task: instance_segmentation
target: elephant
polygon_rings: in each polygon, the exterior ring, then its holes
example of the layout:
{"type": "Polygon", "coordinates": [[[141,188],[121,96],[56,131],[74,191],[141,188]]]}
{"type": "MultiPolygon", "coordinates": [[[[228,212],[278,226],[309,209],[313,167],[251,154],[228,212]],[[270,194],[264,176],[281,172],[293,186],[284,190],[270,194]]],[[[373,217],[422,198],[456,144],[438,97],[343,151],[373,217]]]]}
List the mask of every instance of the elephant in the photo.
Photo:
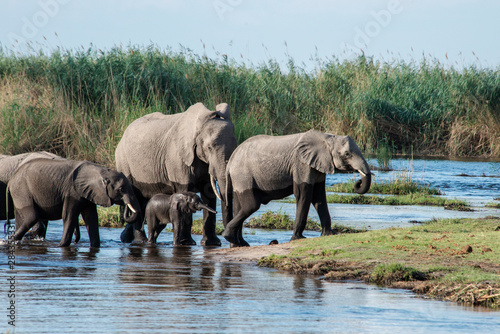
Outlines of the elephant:
{"type": "MultiPolygon", "coordinates": [[[[0,220],[5,220],[14,218],[14,212],[13,207],[9,208],[10,214],[8,218],[6,215],[7,209],[5,206],[6,202],[6,198],[5,196],[8,182],[14,173],[22,164],[35,159],[45,158],[46,159],[65,159],[49,152],[41,151],[39,152],[25,153],[12,156],[6,155],[0,155],[0,220]]],[[[30,233],[31,237],[45,238],[47,223],[46,219],[45,221],[40,221],[35,225],[30,233]]],[[[74,232],[79,234],[79,228],[74,232]]],[[[79,235],[74,237],[80,238],[79,235]]]]}
{"type": "Polygon", "coordinates": [[[184,192],[182,193],[176,193],[172,195],[158,194],[154,195],[149,201],[146,207],[145,212],[149,235],[148,242],[152,244],[156,242],[158,236],[168,223],[172,223],[174,236],[173,245],[196,245],[196,242],[191,238],[192,214],[199,210],[206,210],[212,213],[217,213],[216,211],[204,204],[199,196],[192,192],[184,192]]]}
{"type": "Polygon", "coordinates": [[[240,232],[243,222],[263,204],[294,194],[296,198],[296,218],[294,224],[292,240],[304,238],[303,233],[306,225],[310,204],[313,204],[319,216],[322,228],[321,235],[332,235],[330,214],[327,205],[325,187],[326,174],[333,174],[336,170],[345,172],[356,171],[363,177],[355,183],[354,190],[361,195],[369,190],[371,183],[371,173],[368,165],[355,142],[348,136],[339,136],[312,130],[307,132],[282,136],[259,135],[246,140],[234,151],[227,166],[227,187],[226,192],[233,192],[234,200],[234,217],[226,226],[222,235],[230,242],[237,246],[246,245],[246,241],[242,240],[240,232]]]}
{"type": "Polygon", "coordinates": [[[100,247],[100,241],[98,225],[97,205],[108,207],[114,204],[125,205],[124,218],[127,222],[135,221],[140,213],[141,208],[130,183],[123,174],[87,161],[35,159],[20,166],[8,182],[7,193],[8,200],[13,200],[16,220],[16,229],[13,235],[14,240],[21,240],[28,230],[39,220],[63,220],[63,233],[59,246],[66,247],[70,245],[72,235],[78,227],[78,218],[81,213],[88,231],[91,247],[100,247]]]}
{"type": "MultiPolygon", "coordinates": [[[[190,106],[185,112],[171,115],[165,115],[158,112],[146,115],[132,122],[125,131],[115,151],[116,169],[124,174],[131,182],[142,207],[145,208],[148,200],[157,193],[170,194],[189,191],[199,193],[203,202],[212,208],[216,208],[217,196],[221,201],[223,223],[226,224],[232,217],[232,194],[226,194],[222,189],[226,189],[226,166],[230,156],[237,146],[233,124],[230,118],[230,107],[225,103],[217,105],[215,111],[211,111],[201,103],[190,106]],[[220,186],[218,191],[216,182],[220,186]]],[[[218,246],[222,243],[215,233],[216,215],[204,209],[203,216],[203,233],[202,244],[218,246]]],[[[120,237],[123,242],[146,241],[142,219],[132,226],[128,224],[120,237]],[[135,229],[134,234],[129,230],[135,229]]]]}

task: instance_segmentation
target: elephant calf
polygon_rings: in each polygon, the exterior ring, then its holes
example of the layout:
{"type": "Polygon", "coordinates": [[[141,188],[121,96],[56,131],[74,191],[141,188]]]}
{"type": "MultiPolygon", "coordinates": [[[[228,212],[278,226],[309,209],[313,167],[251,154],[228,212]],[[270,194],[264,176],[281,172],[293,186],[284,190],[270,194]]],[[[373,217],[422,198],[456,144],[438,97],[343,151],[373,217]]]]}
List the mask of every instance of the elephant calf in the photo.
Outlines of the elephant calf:
{"type": "Polygon", "coordinates": [[[184,192],[182,193],[174,193],[173,195],[159,194],[154,195],[149,201],[146,207],[145,214],[147,222],[149,236],[148,243],[156,243],[157,238],[161,231],[165,228],[168,223],[172,223],[174,236],[173,245],[194,245],[197,243],[191,238],[192,213],[204,209],[215,214],[217,212],[203,203],[199,196],[192,192],[184,192]]]}
{"type": "Polygon", "coordinates": [[[7,190],[8,200],[13,200],[16,222],[16,230],[13,236],[15,240],[21,240],[28,230],[39,220],[63,220],[64,230],[59,246],[64,247],[69,246],[73,233],[78,227],[78,218],[81,213],[88,231],[91,247],[100,247],[100,241],[96,205],[107,207],[116,204],[125,206],[124,218],[127,222],[136,220],[140,212],[140,205],[128,180],[122,173],[85,161],[35,159],[24,164],[18,168],[8,183],[7,190]]]}

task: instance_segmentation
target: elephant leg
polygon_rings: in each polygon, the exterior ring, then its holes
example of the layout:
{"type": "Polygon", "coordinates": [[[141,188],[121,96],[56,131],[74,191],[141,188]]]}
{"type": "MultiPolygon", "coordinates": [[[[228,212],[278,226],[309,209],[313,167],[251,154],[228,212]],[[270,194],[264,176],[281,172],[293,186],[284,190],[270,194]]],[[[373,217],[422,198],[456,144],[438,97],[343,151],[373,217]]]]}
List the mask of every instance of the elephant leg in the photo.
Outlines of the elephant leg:
{"type": "MultiPolygon", "coordinates": [[[[89,237],[91,247],[100,247],[100,239],[98,223],[98,217],[97,210],[95,205],[89,207],[81,213],[87,229],[89,237]]],[[[79,230],[78,222],[77,224],[76,230],[79,230]]]]}
{"type": "MultiPolygon", "coordinates": [[[[220,246],[222,241],[217,237],[216,232],[216,215],[207,211],[208,210],[203,210],[203,237],[200,244],[207,246],[220,246]]],[[[217,203],[216,198],[212,190],[212,196],[208,196],[203,192],[201,192],[201,197],[202,201],[210,207],[215,208],[217,203]]]]}
{"type": "Polygon", "coordinates": [[[156,243],[159,235],[167,225],[165,224],[157,224],[157,225],[154,231],[153,232],[153,242],[151,243],[156,243]]]}
{"type": "MultiPolygon", "coordinates": [[[[238,247],[242,246],[243,247],[250,246],[246,240],[244,240],[242,231],[243,229],[243,224],[241,224],[237,231],[239,243],[231,243],[230,247],[238,247]]],[[[234,202],[234,212],[238,212],[241,210],[241,206],[238,200],[235,199],[234,202]]],[[[226,229],[227,224],[226,222],[226,225],[224,226],[226,229]]]]}
{"type": "Polygon", "coordinates": [[[78,223],[77,225],[74,232],[75,240],[74,238],[74,243],[78,243],[81,237],[80,227],[78,223]]]}
{"type": "Polygon", "coordinates": [[[242,234],[243,223],[248,217],[259,209],[261,204],[257,199],[253,191],[250,196],[245,196],[244,200],[239,194],[235,194],[235,214],[233,219],[227,224],[223,233],[224,238],[231,243],[231,247],[249,246],[249,244],[243,239],[242,234]]]}
{"type": "Polygon", "coordinates": [[[129,223],[128,225],[127,223],[123,231],[121,232],[120,237],[121,242],[125,243],[129,243],[133,242],[134,238],[134,225],[136,224],[129,223]]]}
{"type": "Polygon", "coordinates": [[[38,220],[38,216],[36,210],[33,208],[25,208],[22,212],[16,209],[15,208],[16,226],[16,230],[13,235],[14,240],[18,241],[22,239],[29,230],[31,228],[35,225],[38,220]]]}
{"type": "Polygon", "coordinates": [[[74,217],[76,215],[74,215],[62,220],[64,225],[63,234],[60,242],[59,243],[59,247],[68,247],[71,243],[71,239],[73,236],[74,231],[75,233],[75,228],[78,228],[78,216],[74,217]]]}
{"type": "Polygon", "coordinates": [[[30,239],[39,239],[44,240],[46,236],[46,234],[48,222],[47,220],[39,220],[33,227],[30,232],[28,232],[25,236],[25,238],[30,239]]]}
{"type": "Polygon", "coordinates": [[[228,194],[228,199],[227,197],[226,201],[221,202],[221,206],[224,228],[231,219],[232,221],[233,215],[233,198],[232,194],[228,194]]]}
{"type": "MultiPolygon", "coordinates": [[[[145,233],[144,228],[144,216],[143,212],[145,212],[145,203],[141,207],[141,213],[136,221],[132,223],[127,223],[124,229],[121,233],[120,238],[121,242],[126,243],[132,243],[134,240],[140,242],[145,242],[148,240],[145,233]]],[[[124,224],[125,222],[123,218],[124,210],[124,206],[120,206],[120,221],[124,224]]],[[[147,201],[144,202],[147,203],[147,201]]]]}
{"type": "Polygon", "coordinates": [[[192,223],[192,214],[187,214],[176,212],[177,217],[174,220],[173,224],[174,234],[174,245],[197,245],[191,235],[192,223]]]}
{"type": "Polygon", "coordinates": [[[135,223],[131,225],[133,225],[134,237],[134,241],[139,242],[146,242],[147,240],[146,234],[144,228],[144,217],[141,213],[141,215],[139,215],[139,220],[135,223]]]}
{"type": "Polygon", "coordinates": [[[159,222],[155,215],[150,215],[147,211],[147,215],[146,219],[148,228],[148,243],[152,244],[156,243],[156,240],[158,236],[162,229],[159,228],[159,222]]]}
{"type": "Polygon", "coordinates": [[[300,239],[304,238],[303,233],[307,222],[307,218],[309,210],[312,200],[313,190],[313,186],[309,184],[302,184],[300,185],[294,184],[294,193],[297,202],[296,207],[296,217],[294,225],[292,240],[300,239]]]}
{"type": "Polygon", "coordinates": [[[319,216],[322,228],[321,236],[329,235],[333,234],[331,227],[331,217],[328,208],[328,204],[326,198],[325,185],[324,181],[321,183],[319,183],[314,186],[312,202],[319,216]]]}

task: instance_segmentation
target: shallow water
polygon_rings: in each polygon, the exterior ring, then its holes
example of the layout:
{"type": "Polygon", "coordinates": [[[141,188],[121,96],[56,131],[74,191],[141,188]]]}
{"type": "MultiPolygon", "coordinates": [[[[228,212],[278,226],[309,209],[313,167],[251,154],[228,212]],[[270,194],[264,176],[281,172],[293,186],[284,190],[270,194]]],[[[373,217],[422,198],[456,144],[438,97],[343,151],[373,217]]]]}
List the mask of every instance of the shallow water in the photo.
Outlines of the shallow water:
{"type": "MultiPolygon", "coordinates": [[[[207,254],[205,248],[199,245],[200,236],[194,236],[199,246],[185,247],[172,247],[172,233],[164,232],[159,237],[160,244],[153,247],[120,244],[119,237],[121,230],[100,228],[102,247],[94,251],[89,248],[88,237],[82,227],[82,240],[78,245],[67,248],[56,247],[62,232],[62,222],[50,222],[47,241],[34,241],[24,242],[16,248],[16,265],[12,274],[7,266],[7,251],[4,246],[0,252],[2,289],[0,327],[5,332],[11,328],[8,324],[8,276],[15,276],[16,333],[124,333],[128,332],[223,333],[253,332],[320,333],[375,333],[394,332],[429,333],[500,333],[500,313],[419,298],[406,291],[385,289],[356,282],[334,283],[323,281],[315,277],[293,275],[248,264],[221,263],[207,254]]],[[[424,181],[440,187],[451,197],[473,198],[477,206],[496,197],[500,179],[454,177],[463,172],[469,174],[477,173],[495,174],[483,169],[491,167],[492,163],[425,162],[425,172],[417,170],[418,163],[414,160],[414,176],[422,172],[424,181]]],[[[465,213],[425,207],[406,207],[400,208],[339,205],[330,205],[333,221],[349,225],[363,225],[373,229],[410,225],[410,221],[450,215],[465,216],[469,214],[480,215],[498,214],[498,210],[484,210],[473,213],[465,213]]],[[[245,229],[245,237],[252,245],[265,244],[275,238],[281,243],[289,240],[291,232],[245,229]]],[[[272,203],[261,208],[261,212],[278,209],[294,214],[294,204],[272,203]]],[[[346,175],[336,175],[328,178],[329,183],[345,179],[346,175]]],[[[391,178],[391,173],[376,173],[379,178],[391,178]]],[[[318,232],[307,232],[305,236],[318,237],[318,232]]],[[[229,247],[224,240],[223,247],[229,247]]]]}
{"type": "MultiPolygon", "coordinates": [[[[447,303],[421,299],[406,291],[385,289],[354,282],[346,283],[331,283],[313,277],[293,275],[248,264],[234,264],[222,263],[207,255],[203,246],[174,247],[167,241],[153,247],[123,245],[115,241],[119,235],[119,230],[101,228],[102,248],[96,251],[89,250],[86,237],[78,247],[58,248],[56,240],[59,233],[50,232],[46,242],[32,241],[19,246],[16,252],[16,331],[24,333],[46,333],[183,332],[187,333],[258,332],[309,332],[313,333],[350,332],[387,332],[438,333],[488,333],[500,329],[500,313],[476,310],[447,303]]],[[[272,232],[257,231],[252,237],[255,243],[274,237],[272,232]]],[[[52,222],[51,231],[62,229],[60,222],[52,222]]],[[[163,240],[171,240],[171,233],[165,233],[163,240]]],[[[7,309],[3,298],[2,309],[7,309]]],[[[194,236],[199,244],[200,236],[194,236]]]]}

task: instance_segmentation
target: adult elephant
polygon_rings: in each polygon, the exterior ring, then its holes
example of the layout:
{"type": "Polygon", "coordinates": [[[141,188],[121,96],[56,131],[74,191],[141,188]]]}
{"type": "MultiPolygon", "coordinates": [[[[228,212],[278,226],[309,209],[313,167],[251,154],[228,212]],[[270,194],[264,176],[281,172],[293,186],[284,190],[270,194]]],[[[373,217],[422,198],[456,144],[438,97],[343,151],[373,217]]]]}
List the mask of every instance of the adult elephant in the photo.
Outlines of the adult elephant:
{"type": "MultiPolygon", "coordinates": [[[[171,115],[156,113],[149,114],[132,122],[125,131],[116,149],[115,156],[117,170],[123,172],[131,182],[144,210],[149,199],[157,193],[170,194],[189,191],[199,192],[204,203],[212,208],[216,207],[216,196],[220,197],[224,225],[232,218],[232,203],[231,194],[219,195],[216,186],[216,181],[221,189],[226,189],[226,177],[225,173],[227,162],[237,146],[237,142],[234,133],[234,126],[230,119],[230,109],[226,103],[218,104],[215,111],[208,110],[202,103],[197,103],[182,113],[171,115]]],[[[220,245],[221,243],[215,232],[216,215],[204,209],[203,216],[203,232],[202,245],[220,245]]],[[[135,225],[128,224],[121,237],[123,242],[132,242],[134,238],[140,241],[147,241],[143,227],[143,216],[135,225]]]]}
{"type": "Polygon", "coordinates": [[[88,231],[91,247],[100,247],[100,241],[96,205],[107,207],[117,204],[126,206],[123,218],[127,221],[134,221],[140,213],[140,207],[130,183],[122,173],[85,161],[35,159],[23,164],[10,179],[7,190],[8,197],[13,199],[16,221],[16,230],[13,235],[14,240],[21,240],[27,231],[39,220],[63,220],[64,230],[59,246],[64,247],[69,246],[73,233],[78,228],[78,218],[81,213],[88,231]]]}
{"type": "Polygon", "coordinates": [[[284,136],[273,136],[261,135],[250,138],[241,144],[235,151],[231,157],[227,167],[227,192],[234,192],[234,217],[226,226],[223,236],[231,243],[239,246],[247,244],[240,235],[243,222],[263,204],[294,194],[297,202],[296,217],[294,225],[292,240],[302,238],[311,202],[318,213],[322,228],[322,235],[332,234],[331,225],[331,219],[326,200],[325,184],[326,174],[332,174],[336,171],[357,171],[362,175],[362,179],[357,181],[354,186],[356,192],[360,194],[366,193],[369,189],[371,184],[371,173],[368,165],[355,142],[348,136],[338,136],[311,130],[307,132],[284,136]]]}
{"type": "MultiPolygon", "coordinates": [[[[14,219],[14,211],[12,206],[8,211],[9,213],[9,217],[6,216],[6,198],[5,196],[8,182],[17,169],[25,163],[35,159],[48,159],[52,160],[59,159],[65,159],[54,154],[43,151],[38,152],[26,153],[11,156],[9,155],[0,155],[0,220],[14,219]]],[[[33,228],[31,234],[34,237],[39,237],[44,238],[46,233],[47,221],[39,221],[33,228]]],[[[79,238],[79,229],[74,232],[78,234],[77,238],[79,238]]]]}

